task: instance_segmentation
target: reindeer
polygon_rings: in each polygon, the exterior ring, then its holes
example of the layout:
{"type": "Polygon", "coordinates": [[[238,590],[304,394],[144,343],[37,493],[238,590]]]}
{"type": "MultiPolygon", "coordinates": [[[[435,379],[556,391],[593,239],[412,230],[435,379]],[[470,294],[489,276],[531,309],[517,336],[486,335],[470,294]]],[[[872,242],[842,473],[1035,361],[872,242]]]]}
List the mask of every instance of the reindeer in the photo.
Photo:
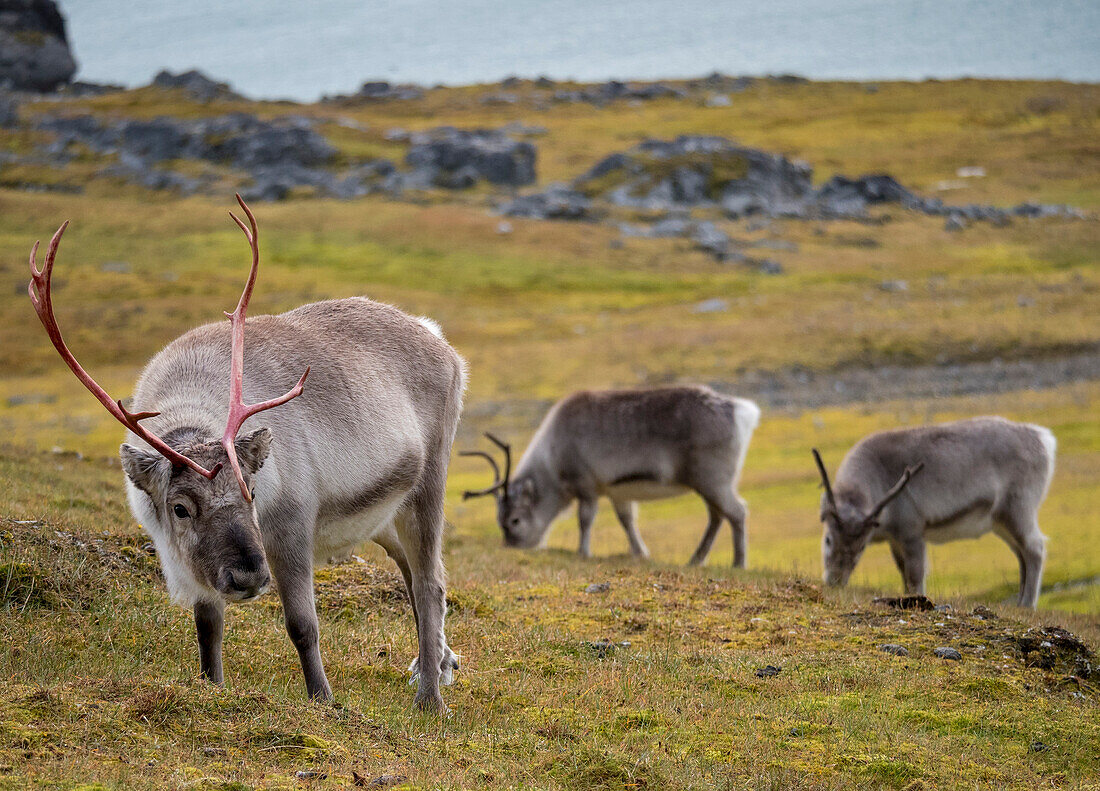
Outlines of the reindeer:
{"type": "Polygon", "coordinates": [[[448,684],[459,664],[444,635],[445,580],[441,553],[445,479],[465,385],[465,364],[430,320],[413,318],[390,306],[359,297],[308,304],[280,315],[245,318],[260,262],[255,216],[237,195],[249,225],[229,213],[248,239],[253,259],[247,283],[229,323],[197,327],[171,343],[149,361],[138,382],[130,408],[111,398],[85,371],[65,345],[53,312],[50,282],[57,248],[68,223],[62,225],[50,241],[42,272],[36,267],[37,242],[31,253],[31,301],[54,346],[79,380],[129,432],[120,452],[131,511],[154,541],[172,598],[194,609],[202,676],[219,685],[223,682],[222,647],[225,603],[253,600],[267,589],[274,574],[289,636],[298,651],[309,698],[327,701],[333,697],[318,647],[319,628],[313,593],[313,564],[370,539],[383,547],[402,572],[417,626],[419,651],[411,666],[418,708],[445,712],[438,683],[448,684]],[[290,392],[271,398],[290,371],[306,369],[290,392]],[[269,398],[246,406],[243,393],[269,398]],[[312,370],[312,384],[303,397],[304,382],[312,370]],[[246,420],[251,432],[238,436],[246,420]]]}
{"type": "Polygon", "coordinates": [[[721,395],[704,386],[680,386],[638,390],[582,391],[566,397],[550,408],[512,476],[510,446],[491,434],[485,436],[503,451],[505,468],[503,478],[494,457],[480,450],[464,451],[461,455],[482,457],[491,465],[495,481],[485,489],[464,492],[463,499],[493,494],[497,503],[497,519],[507,546],[529,548],[544,545],[551,523],[572,501],[577,499],[581,557],[590,557],[591,529],[600,495],[610,499],[635,557],[648,558],[648,551],[636,529],[636,502],[642,500],[662,499],[695,490],[706,503],[710,520],[702,540],[689,562],[695,566],[705,562],[724,518],[733,530],[734,567],[746,567],[746,506],[735,490],[751,436],[761,412],[752,401],[721,395]]]}
{"type": "Polygon", "coordinates": [[[1034,608],[1039,596],[1045,552],[1045,538],[1038,525],[1037,512],[1047,493],[1054,469],[1056,441],[1050,430],[1036,425],[1016,423],[997,417],[984,417],[931,426],[878,432],[861,439],[843,459],[832,486],[818,450],[812,450],[823,483],[820,518],[824,524],[823,546],[824,578],[827,584],[844,586],[868,543],[888,541],[908,594],[924,594],[927,568],[926,542],[939,543],[981,536],[991,530],[1011,547],[1018,557],[1020,573],[1019,606],[1034,608]]]}

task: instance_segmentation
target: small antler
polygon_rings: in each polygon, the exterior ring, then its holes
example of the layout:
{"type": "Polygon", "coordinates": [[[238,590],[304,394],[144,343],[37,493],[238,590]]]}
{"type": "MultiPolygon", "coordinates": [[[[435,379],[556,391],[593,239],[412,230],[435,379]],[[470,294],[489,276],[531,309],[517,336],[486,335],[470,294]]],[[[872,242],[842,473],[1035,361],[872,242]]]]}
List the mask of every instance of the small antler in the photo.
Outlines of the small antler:
{"type": "Polygon", "coordinates": [[[496,462],[488,453],[481,451],[462,451],[459,455],[468,456],[478,456],[486,459],[492,467],[494,474],[494,484],[482,490],[466,491],[462,494],[464,501],[473,497],[483,496],[501,491],[506,498],[510,481],[511,463],[511,446],[486,431],[485,436],[503,451],[505,459],[505,471],[502,479],[499,468],[496,462]]]}
{"type": "Polygon", "coordinates": [[[257,225],[254,216],[239,194],[235,197],[250,222],[248,226],[230,211],[230,216],[246,235],[252,252],[252,261],[249,276],[237,306],[233,313],[224,313],[231,320],[231,341],[230,401],[228,417],[222,443],[238,481],[242,495],[250,503],[252,499],[241,470],[235,447],[235,439],[243,424],[250,416],[286,403],[302,393],[305,381],[311,371],[308,366],[296,385],[283,396],[247,406],[243,401],[243,372],[244,334],[247,309],[257,277],[259,258],[257,225]]]}
{"type": "Polygon", "coordinates": [[[487,495],[495,492],[503,486],[503,482],[500,476],[500,471],[496,462],[489,453],[478,450],[460,451],[459,456],[476,457],[480,457],[485,459],[489,463],[493,470],[494,480],[493,484],[484,489],[478,490],[468,490],[463,492],[463,501],[475,497],[487,495]]]}
{"type": "Polygon", "coordinates": [[[815,447],[812,452],[821,477],[829,506],[834,513],[838,513],[837,505],[826,469],[818,450],[815,447]]]}
{"type": "Polygon", "coordinates": [[[898,496],[909,483],[913,476],[920,472],[924,466],[924,462],[919,462],[912,468],[907,467],[899,480],[883,497],[878,503],[869,513],[865,519],[868,522],[873,521],[890,502],[898,496]]]}
{"type": "Polygon", "coordinates": [[[160,412],[146,412],[132,413],[123,406],[121,401],[113,399],[106,392],[81,366],[67,347],[63,339],[53,311],[51,286],[52,274],[56,254],[61,238],[69,224],[67,220],[59,228],[50,241],[41,272],[36,266],[36,257],[40,242],[34,242],[29,261],[32,279],[27,289],[36,313],[57,351],[78,379],[116,419],[175,465],[188,467],[208,479],[213,479],[222,467],[220,463],[209,471],[196,462],[174,450],[157,436],[140,425],[140,421],[157,416],[160,412]]]}

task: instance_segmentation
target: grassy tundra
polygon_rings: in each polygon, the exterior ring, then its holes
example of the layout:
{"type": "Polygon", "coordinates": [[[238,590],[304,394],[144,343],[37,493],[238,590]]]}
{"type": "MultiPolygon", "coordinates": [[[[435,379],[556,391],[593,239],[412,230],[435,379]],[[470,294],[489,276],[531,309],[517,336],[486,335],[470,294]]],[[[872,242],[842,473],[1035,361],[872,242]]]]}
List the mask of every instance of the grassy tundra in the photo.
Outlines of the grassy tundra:
{"type": "MultiPolygon", "coordinates": [[[[1081,651],[1065,639],[1033,652],[1028,627],[1060,624],[1095,646],[1100,636],[1100,552],[1096,547],[1100,493],[1100,381],[942,398],[862,391],[834,407],[765,410],[751,446],[740,491],[749,503],[749,572],[731,573],[727,532],[703,571],[681,569],[704,529],[706,509],[691,496],[643,506],[639,526],[655,562],[627,561],[625,537],[605,504],[593,532],[594,561],[578,560],[573,520],[554,529],[547,553],[504,551],[489,502],[461,503],[459,492],[483,485],[485,470],[476,460],[455,461],[448,486],[449,639],[465,663],[445,698],[455,714],[443,723],[412,714],[404,671],[416,648],[397,570],[374,554],[318,572],[322,646],[338,705],[308,705],[275,596],[228,611],[225,691],[200,684],[191,615],[169,604],[145,539],[126,511],[116,455],[122,432],[61,366],[26,302],[26,252],[65,218],[73,219],[57,264],[58,319],[74,352],[110,392],[128,393],[142,364],[169,339],[233,306],[247,260],[223,197],[175,198],[88,176],[99,165],[79,157],[62,171],[22,165],[0,169],[0,327],[0,788],[344,788],[388,774],[411,786],[581,788],[1084,787],[1100,783],[1100,715],[1095,681],[1073,681],[1081,651]],[[1038,615],[1003,606],[1016,587],[1016,559],[996,538],[931,548],[930,596],[953,604],[951,612],[901,612],[869,603],[874,590],[897,594],[901,582],[885,547],[871,547],[845,592],[822,591],[814,444],[834,466],[851,443],[871,430],[987,413],[1043,423],[1060,439],[1057,472],[1039,521],[1051,541],[1038,615]],[[28,180],[83,187],[83,195],[39,194],[2,187],[28,180]],[[934,658],[938,646],[957,647],[961,663],[934,658]],[[906,645],[908,658],[882,653],[885,642],[906,645]],[[774,678],[754,674],[766,664],[783,668],[774,678]]],[[[625,240],[609,226],[515,220],[505,236],[477,190],[413,203],[369,198],[346,203],[309,198],[256,206],[265,247],[254,316],[320,298],[364,294],[437,318],[471,365],[471,385],[458,448],[491,429],[522,448],[549,401],[577,387],[696,381],[731,385],[757,371],[834,371],[1023,359],[1040,365],[1100,348],[1100,222],[1053,218],[947,233],[941,220],[889,207],[884,223],[776,221],[766,228],[727,223],[739,239],[791,241],[780,277],[716,263],[683,240],[625,240]],[[726,299],[726,311],[694,313],[697,302],[726,299]],[[906,291],[882,290],[884,280],[907,280],[906,291]]],[[[880,85],[759,83],[720,109],[680,100],[550,107],[483,105],[484,87],[434,90],[418,101],[292,109],[334,121],[322,129],[348,155],[401,156],[385,129],[539,123],[550,131],[538,140],[540,181],[565,180],[647,136],[710,132],[808,160],[817,179],[882,170],[927,195],[964,165],[983,165],[988,175],[943,194],[950,203],[1064,202],[1100,211],[1100,87],[1049,83],[960,81],[880,85]]],[[[96,114],[135,117],[212,115],[236,108],[269,117],[289,111],[279,104],[197,105],[171,93],[138,90],[74,103],[96,114]]],[[[0,136],[7,150],[28,151],[35,133],[0,136]]]]}

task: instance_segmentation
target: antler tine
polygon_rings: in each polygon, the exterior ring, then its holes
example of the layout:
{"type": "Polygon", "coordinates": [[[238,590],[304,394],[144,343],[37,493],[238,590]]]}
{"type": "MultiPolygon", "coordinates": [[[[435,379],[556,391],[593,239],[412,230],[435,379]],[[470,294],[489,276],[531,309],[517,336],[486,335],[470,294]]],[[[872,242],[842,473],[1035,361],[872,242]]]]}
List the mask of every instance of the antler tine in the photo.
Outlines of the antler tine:
{"type": "Polygon", "coordinates": [[[66,221],[59,228],[52,238],[48,246],[42,270],[37,269],[37,255],[39,241],[33,245],[29,261],[32,277],[28,290],[33,307],[56,350],[77,378],[100,402],[112,416],[169,460],[174,465],[187,467],[211,480],[221,469],[220,463],[210,471],[176,451],[156,435],[139,425],[140,421],[157,416],[159,412],[131,412],[124,407],[120,400],[113,399],[82,367],[65,344],[52,308],[52,272],[60,240],[70,222],[66,221]]]}
{"type": "Polygon", "coordinates": [[[463,492],[463,501],[467,500],[471,498],[491,494],[500,489],[504,484],[500,476],[500,471],[496,462],[489,453],[478,450],[460,451],[459,456],[476,457],[480,457],[485,459],[489,463],[493,470],[494,476],[494,483],[490,486],[481,490],[468,490],[463,492]]]}
{"type": "Polygon", "coordinates": [[[878,516],[885,507],[888,504],[900,494],[904,488],[908,485],[912,478],[924,468],[924,462],[919,462],[912,468],[907,467],[899,480],[883,497],[865,519],[872,520],[878,516]]]}
{"type": "Polygon", "coordinates": [[[309,366],[296,385],[282,396],[247,406],[243,400],[243,369],[244,337],[247,309],[256,280],[259,260],[258,229],[254,215],[238,193],[235,197],[250,222],[248,227],[230,211],[230,216],[245,234],[251,248],[252,260],[249,276],[234,313],[225,313],[231,322],[231,338],[230,402],[226,428],[221,441],[235,474],[242,494],[247,503],[252,501],[236,452],[235,439],[243,424],[250,416],[286,403],[301,394],[310,371],[309,366]]]}
{"type": "Polygon", "coordinates": [[[817,449],[813,447],[812,452],[819,471],[826,494],[827,499],[831,509],[837,513],[837,505],[826,469],[821,457],[817,449]]]}
{"type": "Polygon", "coordinates": [[[505,457],[505,470],[502,485],[507,493],[507,488],[510,483],[511,463],[511,449],[510,444],[504,442],[489,432],[485,432],[485,437],[500,448],[503,452],[505,457]]]}

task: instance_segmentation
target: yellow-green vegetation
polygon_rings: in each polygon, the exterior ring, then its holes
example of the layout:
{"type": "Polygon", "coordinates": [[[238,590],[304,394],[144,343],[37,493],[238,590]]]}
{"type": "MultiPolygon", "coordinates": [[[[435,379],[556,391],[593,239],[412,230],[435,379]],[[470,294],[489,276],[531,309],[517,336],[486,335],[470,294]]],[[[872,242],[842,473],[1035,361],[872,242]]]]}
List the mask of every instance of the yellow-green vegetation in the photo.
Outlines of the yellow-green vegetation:
{"type": "MultiPolygon", "coordinates": [[[[1096,681],[1077,681],[1069,659],[1029,667],[1017,639],[1031,626],[1060,624],[1095,646],[1100,636],[1100,557],[1095,540],[1100,502],[1100,382],[1070,383],[1046,390],[861,403],[808,411],[767,409],[751,445],[741,489],[750,506],[750,572],[731,572],[727,533],[704,570],[680,569],[701,535],[706,512],[692,496],[642,506],[639,525],[655,562],[625,560],[626,539],[605,506],[594,531],[595,562],[577,559],[571,518],[555,528],[547,552],[502,550],[490,503],[458,497],[484,482],[484,463],[456,460],[448,487],[449,638],[465,664],[445,696],[454,713],[442,723],[413,714],[404,670],[416,651],[411,616],[397,574],[377,552],[317,574],[323,647],[338,706],[308,705],[275,596],[229,611],[224,692],[200,683],[190,615],[168,603],[154,560],[126,509],[115,455],[122,431],[58,361],[25,296],[29,245],[71,218],[54,276],[57,318],[72,349],[112,394],[125,398],[145,360],[176,335],[234,305],[247,267],[246,245],[226,215],[230,197],[179,198],[92,176],[100,165],[81,155],[62,171],[25,164],[0,171],[0,679],[0,788],[349,788],[356,777],[402,776],[411,788],[982,788],[1086,787],[1100,782],[1100,733],[1096,681]],[[871,430],[991,412],[1048,425],[1060,440],[1057,474],[1039,520],[1050,538],[1044,592],[1035,617],[1006,606],[1018,574],[1012,552],[994,537],[932,548],[929,594],[951,612],[900,612],[869,603],[876,590],[897,594],[901,583],[886,550],[873,546],[845,592],[821,591],[816,476],[808,449],[817,445],[833,467],[854,441],[871,430]],[[9,188],[29,181],[84,193],[30,193],[9,188]],[[935,659],[933,648],[958,648],[962,662],[935,659]],[[881,653],[882,643],[905,644],[908,659],[881,653]],[[979,602],[997,615],[988,621],[970,614],[979,602]],[[591,582],[611,582],[607,593],[583,593],[591,582]],[[757,678],[756,668],[782,666],[779,676],[757,678]]],[[[461,447],[494,429],[522,447],[549,402],[577,388],[699,380],[735,386],[745,372],[1057,357],[1100,347],[1100,222],[1056,218],[946,232],[941,218],[877,209],[874,222],[725,222],[739,240],[784,244],[780,277],[715,262],[683,240],[624,240],[609,225],[515,220],[503,235],[482,191],[413,201],[296,199],[257,206],[263,261],[252,313],[281,311],[318,298],[363,294],[436,318],[472,368],[461,447]],[[729,309],[697,314],[695,304],[721,297],[729,309]],[[906,280],[907,291],[881,289],[884,280],[906,280]]],[[[291,112],[316,116],[343,157],[402,156],[387,128],[495,127],[516,119],[548,128],[537,142],[540,181],[567,180],[646,137],[715,133],[813,163],[816,178],[886,171],[911,188],[956,203],[1064,202],[1100,211],[1100,87],[1054,83],[959,81],[878,85],[757,83],[721,109],[668,98],[640,104],[534,106],[531,85],[518,105],[483,105],[483,86],[428,91],[423,101],[308,105],[188,102],[177,93],[145,89],[72,102],[66,109],[113,117],[198,116],[241,110],[269,118],[291,112]],[[986,178],[955,179],[957,168],[982,165],[986,178]]],[[[25,154],[40,138],[27,131],[0,138],[0,149],[25,154]]],[[[23,115],[59,109],[45,104],[22,108],[23,115]]]]}

